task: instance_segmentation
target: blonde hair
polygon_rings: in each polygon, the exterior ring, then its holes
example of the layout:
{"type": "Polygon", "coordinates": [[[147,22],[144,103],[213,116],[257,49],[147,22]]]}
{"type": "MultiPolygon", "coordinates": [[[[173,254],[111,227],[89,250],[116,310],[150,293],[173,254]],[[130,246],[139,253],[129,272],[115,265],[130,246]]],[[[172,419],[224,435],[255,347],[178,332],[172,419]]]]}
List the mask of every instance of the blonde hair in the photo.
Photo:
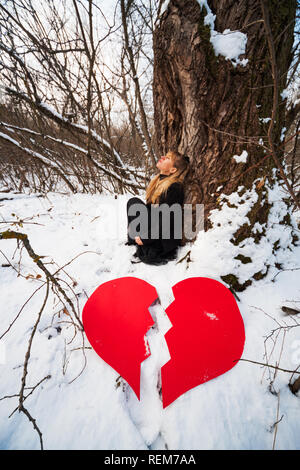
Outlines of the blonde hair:
{"type": "Polygon", "coordinates": [[[146,190],[146,202],[149,203],[154,204],[158,203],[161,195],[167,191],[169,187],[172,183],[177,182],[183,183],[183,181],[189,169],[189,163],[187,158],[175,151],[170,151],[166,154],[171,157],[173,165],[176,169],[176,171],[167,177],[160,180],[160,174],[156,175],[150,182],[146,190]]]}

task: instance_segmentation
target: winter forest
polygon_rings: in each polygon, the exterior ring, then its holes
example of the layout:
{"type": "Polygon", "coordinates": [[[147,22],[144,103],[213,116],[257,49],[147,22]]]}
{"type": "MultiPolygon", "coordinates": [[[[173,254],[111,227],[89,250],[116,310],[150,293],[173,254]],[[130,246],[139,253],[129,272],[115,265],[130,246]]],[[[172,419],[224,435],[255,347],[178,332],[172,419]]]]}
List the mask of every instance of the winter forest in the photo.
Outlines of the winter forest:
{"type": "MultiPolygon", "coordinates": [[[[195,450],[300,450],[300,2],[289,0],[0,0],[0,298],[0,449],[195,450]],[[241,357],[223,373],[207,377],[164,408],[161,372],[172,356],[170,331],[175,328],[167,309],[176,299],[174,285],[192,278],[209,278],[222,284],[239,309],[246,335],[241,357]],[[86,333],[82,313],[85,305],[99,285],[125,277],[140,279],[155,289],[158,297],[145,309],[154,321],[142,340],[147,354],[140,366],[140,399],[120,373],[97,354],[86,333]],[[147,189],[170,151],[188,157],[188,169],[183,180],[184,202],[192,207],[193,228],[197,225],[196,205],[203,207],[203,224],[191,240],[183,236],[174,258],[162,265],[139,262],[136,252],[139,242],[128,244],[126,208],[130,198],[137,197],[145,201],[147,189]]],[[[211,329],[194,332],[189,310],[200,308],[205,291],[195,289],[180,303],[181,334],[188,339],[194,334],[200,347],[211,329]]],[[[131,288],[122,304],[124,311],[139,302],[144,293],[131,288]]],[[[120,332],[122,345],[131,342],[126,328],[120,332]]],[[[209,329],[217,323],[215,313],[207,313],[209,329]]],[[[186,349],[186,367],[195,360],[186,349]]],[[[108,310],[117,304],[113,295],[108,299],[108,310]]],[[[116,321],[108,336],[113,337],[119,326],[116,321]]]]}

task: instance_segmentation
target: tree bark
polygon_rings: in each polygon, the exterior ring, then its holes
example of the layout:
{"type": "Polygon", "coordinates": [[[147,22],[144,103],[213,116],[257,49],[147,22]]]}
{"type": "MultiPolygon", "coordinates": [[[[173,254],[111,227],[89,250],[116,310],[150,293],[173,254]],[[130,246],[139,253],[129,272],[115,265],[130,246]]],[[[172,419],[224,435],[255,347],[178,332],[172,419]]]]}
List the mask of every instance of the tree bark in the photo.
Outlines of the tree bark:
{"type": "Polygon", "coordinates": [[[154,79],[153,90],[155,126],[155,135],[160,152],[176,149],[189,155],[191,162],[191,170],[186,180],[185,203],[204,203],[206,230],[214,226],[209,219],[212,210],[220,207],[220,194],[229,195],[239,190],[239,194],[256,186],[258,200],[248,215],[250,222],[239,228],[231,240],[233,244],[238,244],[247,237],[254,236],[252,230],[255,223],[266,224],[271,205],[267,198],[266,184],[271,185],[282,178],[274,160],[281,164],[283,159],[283,148],[280,139],[286,116],[285,104],[280,95],[286,85],[287,74],[292,58],[293,33],[295,24],[296,0],[264,0],[264,6],[269,17],[269,24],[275,48],[276,64],[272,63],[260,0],[208,0],[208,6],[216,16],[214,29],[221,34],[225,29],[238,30],[247,35],[246,53],[238,59],[248,59],[248,65],[234,64],[222,55],[216,55],[210,39],[210,27],[203,22],[207,13],[206,8],[200,6],[197,0],[171,0],[160,20],[154,34],[154,79]],[[248,154],[247,163],[237,163],[233,156],[242,154],[245,149],[248,154]],[[271,122],[272,126],[272,146],[269,146],[268,132],[271,122]],[[274,87],[274,65],[278,87],[274,87]],[[273,118],[271,121],[263,122],[263,118],[273,118]],[[274,110],[274,102],[279,104],[274,110]],[[275,148],[276,156],[271,154],[275,148]],[[274,101],[274,92],[278,94],[274,101]]]}

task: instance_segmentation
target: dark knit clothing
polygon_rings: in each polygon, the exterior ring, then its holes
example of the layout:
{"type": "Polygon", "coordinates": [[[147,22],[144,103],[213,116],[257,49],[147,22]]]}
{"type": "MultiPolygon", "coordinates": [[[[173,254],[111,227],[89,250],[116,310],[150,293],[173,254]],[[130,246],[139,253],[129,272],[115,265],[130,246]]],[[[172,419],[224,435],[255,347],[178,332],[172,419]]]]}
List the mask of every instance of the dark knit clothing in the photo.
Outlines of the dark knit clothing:
{"type": "MultiPolygon", "coordinates": [[[[136,244],[137,250],[135,255],[147,264],[165,264],[169,259],[176,259],[177,249],[181,242],[181,237],[176,239],[175,227],[178,234],[178,227],[182,225],[182,216],[174,216],[173,210],[170,213],[170,236],[166,237],[163,237],[162,230],[162,214],[159,210],[162,204],[166,204],[170,206],[177,203],[182,207],[184,199],[183,185],[178,182],[174,182],[169,187],[165,194],[160,195],[158,206],[148,203],[146,204],[140,199],[136,197],[131,198],[127,204],[128,225],[137,216],[128,216],[128,210],[131,204],[141,204],[148,209],[148,236],[141,236],[141,239],[144,245],[137,245],[134,239],[128,235],[128,244],[136,244]],[[156,221],[159,225],[155,227],[160,238],[151,239],[151,214],[152,215],[152,230],[156,221]],[[158,211],[156,217],[153,217],[156,211],[158,211]]],[[[159,174],[160,181],[161,180],[168,177],[168,175],[159,174]]],[[[142,228],[138,227],[136,228],[139,230],[142,228]]]]}

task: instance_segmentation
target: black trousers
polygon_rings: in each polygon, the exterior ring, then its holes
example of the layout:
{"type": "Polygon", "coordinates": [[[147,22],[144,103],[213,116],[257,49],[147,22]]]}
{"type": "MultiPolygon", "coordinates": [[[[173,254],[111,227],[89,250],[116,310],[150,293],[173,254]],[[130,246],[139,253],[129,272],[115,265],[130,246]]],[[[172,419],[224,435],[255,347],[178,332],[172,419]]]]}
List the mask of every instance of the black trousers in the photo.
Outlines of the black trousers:
{"type": "Polygon", "coordinates": [[[129,215],[129,210],[131,206],[136,205],[141,205],[141,210],[145,210],[146,209],[149,215],[149,211],[147,206],[140,198],[136,197],[133,197],[128,200],[127,205],[127,229],[128,243],[131,244],[135,244],[135,236],[140,236],[140,234],[139,230],[141,230],[140,223],[136,228],[136,233],[130,233],[128,232],[130,223],[140,215],[138,213],[134,215],[129,215]]]}
{"type": "MultiPolygon", "coordinates": [[[[150,245],[137,245],[134,239],[135,236],[141,236],[140,230],[143,230],[139,223],[136,227],[136,233],[129,232],[129,225],[135,218],[139,216],[139,212],[133,215],[129,215],[129,210],[132,205],[137,205],[132,212],[139,211],[138,205],[140,205],[141,211],[146,209],[148,218],[148,234],[146,238],[150,238],[151,225],[151,210],[139,197],[133,197],[128,200],[127,205],[127,219],[128,223],[127,230],[128,244],[136,244],[136,251],[135,255],[143,262],[147,264],[153,264],[155,265],[166,264],[167,262],[163,255],[163,248],[160,240],[152,240],[150,245]]],[[[141,237],[144,241],[145,241],[145,237],[141,237]]],[[[173,257],[168,259],[175,259],[173,257]]]]}

